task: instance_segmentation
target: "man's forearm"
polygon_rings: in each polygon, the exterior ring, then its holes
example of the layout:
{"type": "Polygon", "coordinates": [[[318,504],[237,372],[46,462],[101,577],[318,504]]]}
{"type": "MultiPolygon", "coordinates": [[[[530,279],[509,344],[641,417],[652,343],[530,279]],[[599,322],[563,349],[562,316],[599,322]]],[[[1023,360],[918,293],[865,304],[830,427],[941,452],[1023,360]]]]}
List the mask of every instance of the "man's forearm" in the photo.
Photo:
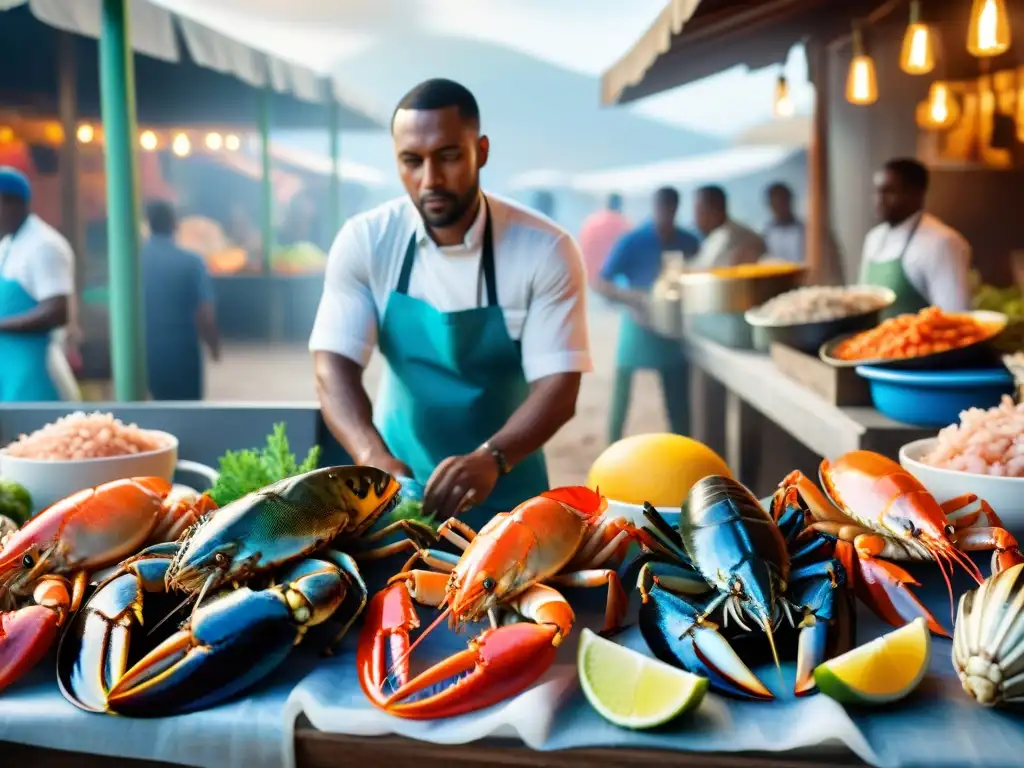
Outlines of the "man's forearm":
{"type": "Polygon", "coordinates": [[[371,402],[362,383],[363,369],[357,363],[342,356],[327,352],[316,352],[315,357],[316,387],[324,420],[334,436],[356,462],[360,464],[368,463],[375,457],[392,455],[373,423],[371,402]]]}
{"type": "Polygon", "coordinates": [[[67,297],[57,297],[41,302],[28,311],[0,320],[0,331],[12,333],[38,333],[51,331],[67,324],[68,320],[68,308],[67,297]]]}
{"type": "Polygon", "coordinates": [[[491,445],[504,453],[509,464],[513,466],[541,448],[573,417],[580,388],[581,373],[565,373],[546,377],[534,383],[527,399],[512,415],[501,429],[489,441],[491,445]]]}

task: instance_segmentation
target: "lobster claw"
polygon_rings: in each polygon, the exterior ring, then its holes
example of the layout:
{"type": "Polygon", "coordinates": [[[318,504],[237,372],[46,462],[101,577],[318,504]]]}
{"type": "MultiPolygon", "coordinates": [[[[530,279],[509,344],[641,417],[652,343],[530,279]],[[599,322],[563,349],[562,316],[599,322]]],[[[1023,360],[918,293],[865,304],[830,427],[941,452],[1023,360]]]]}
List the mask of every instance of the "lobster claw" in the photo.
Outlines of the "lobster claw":
{"type": "Polygon", "coordinates": [[[31,669],[47,652],[55,640],[60,623],[60,615],[50,608],[42,605],[30,605],[15,611],[0,614],[0,691],[5,688],[31,669]]]}
{"type": "Polygon", "coordinates": [[[469,642],[468,648],[445,659],[410,679],[408,659],[410,631],[420,625],[405,582],[398,581],[376,595],[370,604],[359,644],[357,660],[361,685],[368,698],[391,714],[408,719],[435,719],[467,713],[504,701],[526,689],[546,672],[555,659],[557,629],[550,625],[523,622],[486,630],[469,642]]]}

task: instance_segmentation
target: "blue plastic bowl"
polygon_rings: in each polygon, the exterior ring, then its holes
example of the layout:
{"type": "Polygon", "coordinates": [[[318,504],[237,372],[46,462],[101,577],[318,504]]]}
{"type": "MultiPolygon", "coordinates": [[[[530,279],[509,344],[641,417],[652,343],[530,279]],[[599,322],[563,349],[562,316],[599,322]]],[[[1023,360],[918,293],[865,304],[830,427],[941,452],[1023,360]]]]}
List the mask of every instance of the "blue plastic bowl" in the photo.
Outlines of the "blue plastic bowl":
{"type": "Polygon", "coordinates": [[[998,405],[1004,394],[1014,394],[1015,384],[1012,374],[1005,368],[947,371],[900,370],[873,366],[858,366],[855,371],[868,381],[873,404],[878,411],[892,419],[919,427],[941,427],[958,422],[960,412],[973,407],[987,409],[998,405]]]}

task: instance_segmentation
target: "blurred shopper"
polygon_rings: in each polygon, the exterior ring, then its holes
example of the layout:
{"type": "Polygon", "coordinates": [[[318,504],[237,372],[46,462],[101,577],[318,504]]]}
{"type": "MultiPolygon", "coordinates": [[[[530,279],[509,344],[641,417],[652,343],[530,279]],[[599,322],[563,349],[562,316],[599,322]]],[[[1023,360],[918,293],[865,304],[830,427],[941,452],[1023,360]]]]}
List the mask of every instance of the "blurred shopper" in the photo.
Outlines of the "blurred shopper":
{"type": "Polygon", "coordinates": [[[877,214],[882,222],[868,233],[864,242],[859,282],[889,288],[896,293],[896,302],[886,310],[887,316],[916,312],[930,304],[952,312],[969,310],[971,303],[969,275],[972,255],[970,245],[961,234],[924,210],[930,174],[923,165],[912,159],[896,159],[888,162],[875,176],[877,214]]]}
{"type": "Polygon", "coordinates": [[[666,254],[675,252],[689,258],[699,251],[699,242],[695,235],[675,224],[680,196],[674,188],[661,188],[654,195],[652,219],[623,237],[616,243],[601,270],[594,289],[609,300],[625,307],[619,336],[613,396],[608,428],[608,440],[614,442],[621,438],[629,408],[634,373],[638,370],[656,370],[660,375],[670,428],[675,434],[689,434],[689,372],[686,359],[679,341],[662,336],[647,327],[646,308],[650,291],[661,272],[666,254]]]}
{"type": "Polygon", "coordinates": [[[804,225],[795,215],[793,209],[793,192],[789,186],[779,181],[770,185],[765,192],[771,216],[771,220],[764,230],[763,237],[767,250],[766,256],[776,260],[802,264],[805,259],[805,242],[806,234],[804,225]]]}
{"type": "Polygon", "coordinates": [[[347,220],[331,248],[323,293],[311,337],[321,407],[328,426],[356,463],[374,466],[424,485],[422,511],[448,517],[457,514],[475,527],[550,487],[542,447],[574,415],[582,374],[591,370],[586,309],[586,281],[578,246],[568,233],[540,214],[481,190],[481,173],[491,152],[476,99],[464,86],[443,78],[423,82],[403,97],[393,114],[391,131],[399,175],[407,194],[347,220]],[[370,404],[362,373],[376,347],[387,361],[376,401],[370,404]]]}
{"type": "Polygon", "coordinates": [[[620,238],[632,229],[632,224],[622,212],[622,197],[615,192],[608,196],[606,207],[590,215],[584,222],[580,231],[579,240],[588,279],[591,284],[599,278],[601,270],[613,248],[620,238]]]}
{"type": "Polygon", "coordinates": [[[220,359],[219,333],[216,323],[212,282],[205,263],[198,254],[183,249],[176,245],[174,238],[177,222],[175,211],[169,202],[155,201],[146,206],[151,237],[142,248],[142,267],[147,367],[150,394],[154,400],[192,401],[202,399],[204,390],[204,364],[201,342],[205,343],[214,362],[220,359]]]}
{"type": "Polygon", "coordinates": [[[757,262],[767,251],[764,239],[753,230],[729,217],[727,195],[721,187],[712,185],[699,188],[696,192],[694,212],[697,226],[704,237],[698,254],[692,266],[702,269],[725,267],[757,262]]]}
{"type": "Polygon", "coordinates": [[[31,211],[31,184],[22,173],[10,167],[0,167],[0,402],[49,402],[77,398],[77,385],[64,354],[58,332],[69,324],[69,303],[74,293],[74,256],[70,245],[63,236],[31,211]]]}

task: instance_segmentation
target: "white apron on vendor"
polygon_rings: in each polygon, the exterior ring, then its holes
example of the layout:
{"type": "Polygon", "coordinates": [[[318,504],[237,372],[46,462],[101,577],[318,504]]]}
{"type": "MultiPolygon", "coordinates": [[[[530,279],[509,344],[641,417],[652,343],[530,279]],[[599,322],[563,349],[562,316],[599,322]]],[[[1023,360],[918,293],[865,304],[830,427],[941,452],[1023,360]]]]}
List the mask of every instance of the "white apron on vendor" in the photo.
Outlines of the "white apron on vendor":
{"type": "MultiPolygon", "coordinates": [[[[367,365],[376,340],[386,364],[374,410],[374,421],[391,453],[412,469],[415,480],[424,485],[440,462],[449,457],[472,452],[498,432],[529,395],[529,382],[554,374],[589,370],[582,261],[574,244],[559,229],[509,202],[488,195],[462,245],[441,248],[431,240],[416,209],[406,197],[350,221],[334,245],[323,299],[311,337],[311,349],[335,352],[367,365]],[[579,290],[569,290],[560,257],[574,261],[569,272],[578,274],[579,290]],[[572,249],[562,247],[563,236],[572,249]]],[[[543,453],[538,450],[500,477],[487,502],[458,516],[474,527],[550,487],[543,453]]]]}
{"type": "Polygon", "coordinates": [[[931,214],[919,212],[895,226],[883,223],[872,229],[865,238],[860,275],[860,283],[890,288],[896,295],[896,302],[883,313],[885,317],[917,312],[931,304],[951,313],[970,310],[971,295],[969,280],[971,249],[965,238],[931,214]]]}
{"type": "MultiPolygon", "coordinates": [[[[70,245],[58,232],[31,212],[15,233],[0,239],[0,320],[29,312],[40,303],[55,297],[72,295],[74,288],[74,260],[70,245]]],[[[0,402],[49,402],[64,399],[79,399],[78,388],[57,337],[59,332],[0,332],[0,402]]],[[[30,191],[25,181],[23,190],[1,188],[0,193],[21,195],[27,204],[30,191]]]]}

